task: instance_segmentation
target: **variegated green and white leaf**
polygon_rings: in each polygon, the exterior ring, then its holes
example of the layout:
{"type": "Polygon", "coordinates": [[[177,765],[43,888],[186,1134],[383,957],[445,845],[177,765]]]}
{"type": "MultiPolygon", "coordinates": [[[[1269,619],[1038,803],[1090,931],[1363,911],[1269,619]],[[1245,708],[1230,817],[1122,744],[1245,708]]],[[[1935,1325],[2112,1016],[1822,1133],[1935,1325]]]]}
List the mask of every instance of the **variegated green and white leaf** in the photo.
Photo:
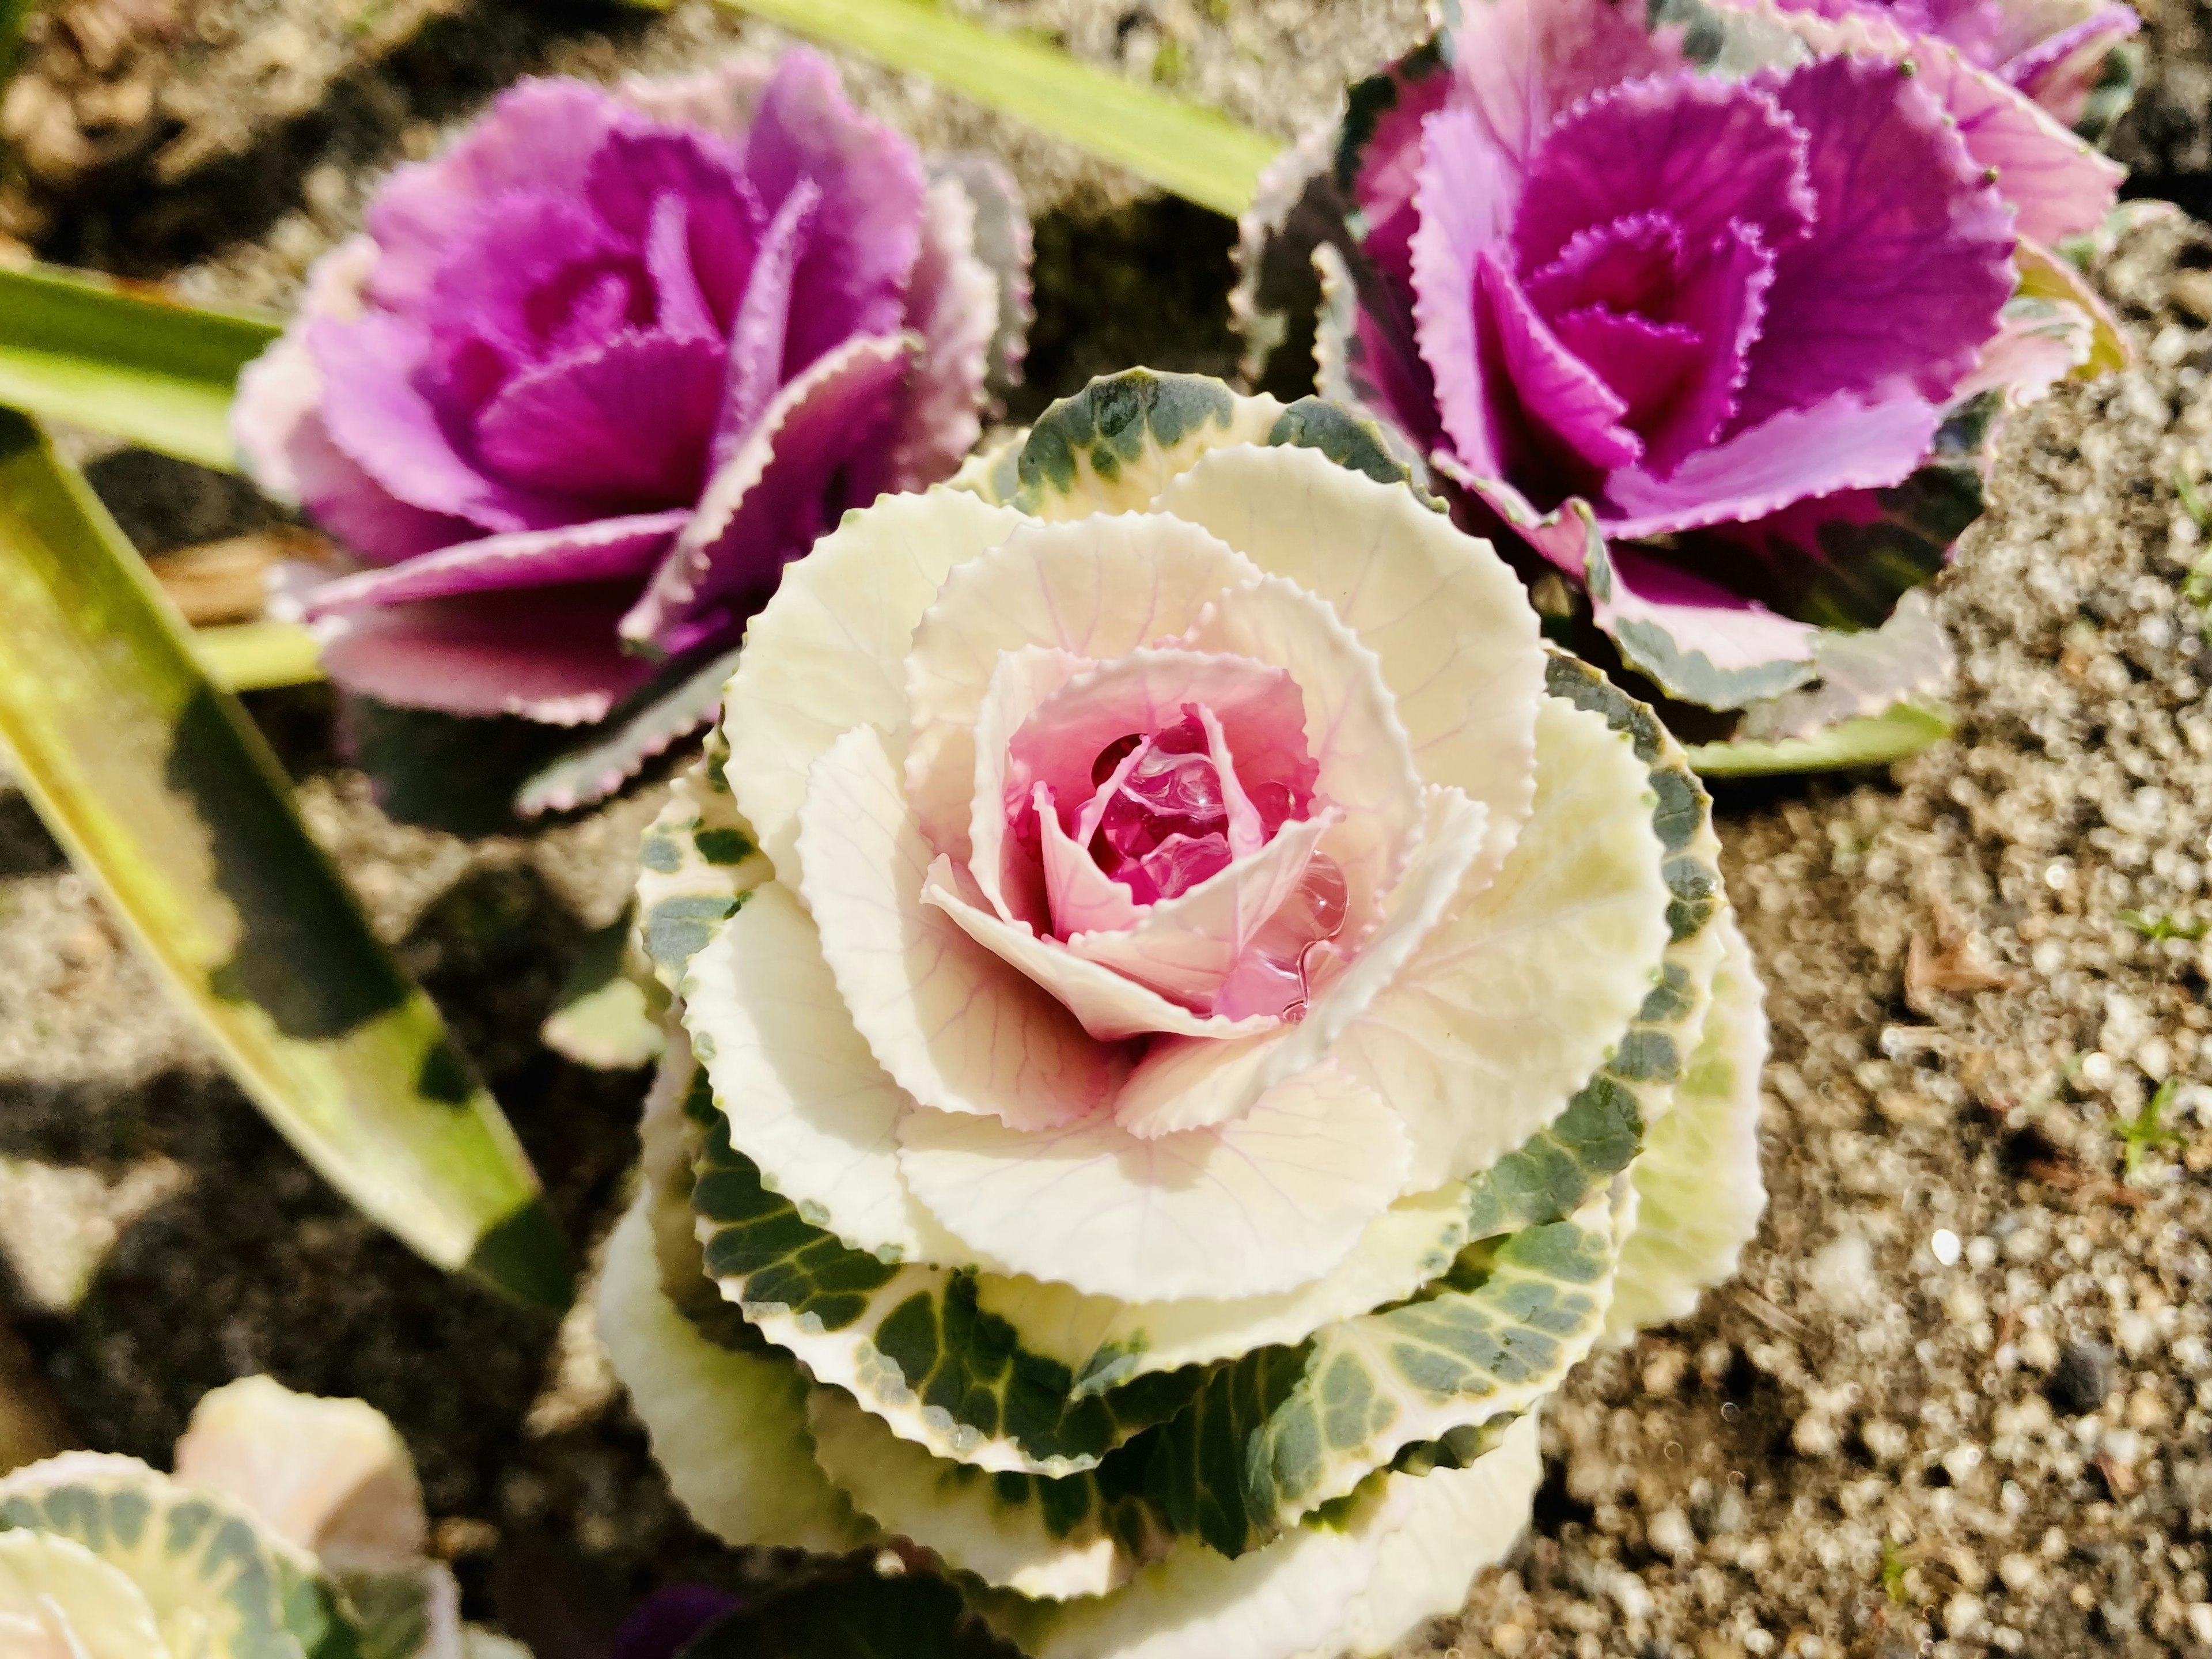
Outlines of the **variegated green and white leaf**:
{"type": "Polygon", "coordinates": [[[995,1473],[933,1455],[892,1431],[842,1390],[817,1387],[809,1396],[807,1413],[816,1461],[867,1519],[937,1553],[947,1568],[1025,1596],[1054,1599],[1100,1595],[1121,1587],[1145,1561],[1164,1555],[1173,1541],[1159,1532],[1137,1493],[1109,1489],[1094,1473],[1053,1480],[1018,1474],[995,1473]]]}
{"type": "Polygon", "coordinates": [[[1249,1550],[1313,1510],[1352,1492],[1370,1473],[1415,1448],[1519,1416],[1550,1392],[1601,1335],[1610,1294],[1614,1252],[1610,1194],[1601,1194],[1567,1220],[1524,1230],[1413,1302],[1330,1326],[1297,1350],[1265,1349],[1212,1373],[1197,1400],[1165,1427],[1152,1449],[1148,1490],[1161,1494],[1169,1524],[1230,1555],[1249,1550]]]}
{"type": "Polygon", "coordinates": [[[1758,1136],[1760,1069],[1768,1043],[1761,987],[1749,951],[1732,918],[1723,916],[1719,929],[1727,949],[1702,1036],[1676,1093],[1676,1109],[1651,1132],[1631,1177],[1639,1200],[1637,1224],[1623,1242],[1607,1335],[1623,1340],[1639,1328],[1684,1317],[1694,1310],[1699,1295],[1735,1273],[1743,1246],[1754,1236],[1765,1204],[1758,1136]]]}
{"type": "Polygon", "coordinates": [[[1200,1541],[1221,1557],[1248,1557],[1334,1508],[1386,1467],[1417,1472],[1468,1468],[1486,1455],[1513,1421],[1553,1390],[1600,1338],[1610,1296],[1616,1194],[1608,1188],[1568,1220],[1529,1228],[1468,1259],[1415,1300],[1331,1325],[1302,1345],[1261,1347],[1208,1371],[1194,1398],[1171,1417],[1105,1455],[1094,1471],[998,1490],[1002,1506],[1034,1505],[1026,1522],[1000,1515],[1001,1530],[1023,1526],[1044,1560],[1043,1539],[1086,1545],[1104,1534],[1132,1561],[1158,1548],[1160,1538],[1200,1541]]]}
{"type": "Polygon", "coordinates": [[[1113,1594],[1055,1604],[1029,1602],[1003,1593],[975,1596],[983,1616],[1037,1659],[1213,1659],[1221,1653],[1280,1652],[1308,1659],[1385,1653],[1426,1619],[1457,1609],[1477,1572],[1502,1558],[1527,1524],[1541,1467],[1532,1417],[1509,1428],[1497,1449],[1463,1468],[1375,1475],[1353,1497],[1262,1547],[1232,1559],[1186,1540],[1113,1594]]]}
{"type": "Polygon", "coordinates": [[[0,1651],[12,1659],[174,1659],[146,1598],[129,1577],[70,1538],[20,1528],[0,1533],[0,1651]]]}
{"type": "Polygon", "coordinates": [[[1442,1467],[1421,1477],[1405,1522],[1382,1538],[1369,1583],[1352,1602],[1333,1641],[1316,1644],[1293,1659],[1329,1659],[1335,1652],[1369,1656],[1388,1652],[1429,1619],[1451,1615],[1462,1608],[1477,1573],[1504,1559],[1528,1524],[1543,1473],[1536,1413],[1531,1411],[1506,1427],[1494,1449],[1458,1469],[1442,1467]]]}
{"type": "MultiPolygon", "coordinates": [[[[1393,485],[1425,478],[1374,419],[1332,402],[1309,397],[1286,405],[1267,395],[1239,396],[1207,377],[1134,369],[1095,379],[1083,392],[1052,404],[1034,427],[966,465],[952,485],[1049,520],[1151,509],[1165,487],[1213,450],[1238,445],[1310,448],[1351,471],[1393,485]]],[[[1443,505],[1423,494],[1424,503],[1440,512],[1443,505]]]]}
{"type": "Polygon", "coordinates": [[[1711,821],[1711,799],[1680,744],[1649,707],[1627,696],[1595,668],[1555,648],[1547,657],[1547,694],[1603,717],[1613,729],[1628,735],[1636,757],[1645,766],[1655,803],[1650,820],[1662,849],[1662,875],[1668,892],[1668,944],[1662,957],[1662,974],[1619,1047],[1592,1086],[1607,1079],[1634,1093],[1647,1127],[1665,1115],[1672,1099],[1666,1088],[1680,1075],[1680,1060],[1700,1031],[1724,948],[1717,924],[1727,907],[1720,871],[1720,843],[1711,821]]]}
{"type": "Polygon", "coordinates": [[[1210,450],[1232,445],[1264,443],[1285,408],[1272,397],[1238,398],[1220,383],[1206,377],[1134,369],[1093,380],[1082,392],[1051,404],[1027,434],[1016,463],[1018,486],[1012,503],[1018,510],[1050,520],[1078,520],[1091,514],[1145,511],[1169,482],[1210,450]]]}
{"type": "Polygon", "coordinates": [[[24,1529],[69,1538],[129,1578],[144,1597],[172,1653],[216,1659],[349,1659],[356,1643],[330,1585],[321,1579],[312,1558],[286,1544],[225,1498],[185,1487],[130,1457],[72,1452],[0,1478],[0,1531],[24,1529]]]}
{"type": "Polygon", "coordinates": [[[1012,1325],[979,1309],[975,1273],[890,1263],[849,1248],[764,1185],[757,1164],[732,1146],[726,1121],[710,1108],[693,1194],[707,1273],[763,1336],[796,1356],[818,1381],[847,1389],[902,1436],[942,1456],[994,1470],[1058,1475],[1083,1471],[1139,1430],[1164,1419],[1189,1396],[1188,1377],[1146,1376],[1105,1394],[1077,1395],[1071,1366],[1025,1348],[1012,1325]]]}
{"type": "Polygon", "coordinates": [[[643,835],[635,925],[641,948],[665,986],[674,992],[690,957],[708,941],[715,925],[734,912],[744,895],[775,873],[730,795],[723,770],[728,757],[727,745],[718,727],[709,737],[703,757],[676,778],[668,800],[643,835]]]}
{"type": "Polygon", "coordinates": [[[1102,1392],[1138,1376],[1229,1358],[1263,1346],[1298,1342],[1327,1324],[1407,1297],[1445,1270],[1470,1238],[1466,1188],[1457,1185],[1402,1200],[1370,1224],[1350,1256],[1330,1273],[1291,1291],[1264,1297],[1134,1303],[1083,1295],[1067,1285],[1022,1278],[985,1274],[978,1279],[978,1307],[1018,1328],[1024,1344],[1074,1369],[1079,1395],[1102,1392]]]}
{"type": "Polygon", "coordinates": [[[717,1346],[661,1292],[645,1197],[626,1212],[610,1241],[599,1297],[599,1331],[673,1491],[699,1523],[732,1546],[787,1546],[835,1553],[859,1546],[868,1536],[846,1499],[812,1462],[805,1410],[808,1379],[787,1356],[771,1350],[744,1353],[717,1346]]]}

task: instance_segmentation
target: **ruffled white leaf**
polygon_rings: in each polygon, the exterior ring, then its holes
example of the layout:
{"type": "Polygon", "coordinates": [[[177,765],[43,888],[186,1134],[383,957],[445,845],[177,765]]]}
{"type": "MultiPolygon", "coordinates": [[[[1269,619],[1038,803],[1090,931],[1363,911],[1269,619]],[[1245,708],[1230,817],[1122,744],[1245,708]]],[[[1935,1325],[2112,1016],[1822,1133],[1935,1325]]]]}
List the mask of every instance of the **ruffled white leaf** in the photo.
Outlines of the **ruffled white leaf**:
{"type": "Polygon", "coordinates": [[[1488,827],[1474,881],[1498,867],[1528,816],[1534,799],[1534,726],[1545,676],[1538,621],[1519,580],[1486,542],[1465,535],[1401,485],[1380,483],[1300,447],[1221,448],[1206,455],[1161,493],[1160,508],[1206,527],[1263,570],[1327,601],[1377,659],[1424,781],[1457,788],[1488,809],[1488,827]]]}
{"type": "Polygon", "coordinates": [[[383,1414],[360,1400],[321,1398],[295,1394],[266,1376],[242,1379],[204,1395],[175,1449],[175,1479],[185,1484],[234,1498],[283,1539],[319,1558],[330,1572],[396,1571],[412,1568],[428,1554],[428,1523],[411,1457],[398,1432],[383,1414]]]}
{"type": "Polygon", "coordinates": [[[1347,1607],[1342,1622],[1328,1640],[1307,1649],[1295,1659],[1331,1659],[1336,1655],[1379,1656],[1390,1650],[1428,1620],[1458,1613],[1478,1573],[1504,1559],[1528,1523],[1542,1472],[1536,1413],[1532,1412],[1508,1427],[1496,1447],[1463,1470],[1437,1469],[1424,1476],[1393,1475],[1392,1483],[1417,1480],[1412,1505],[1401,1523],[1382,1538],[1369,1583],[1347,1607]]]}
{"type": "Polygon", "coordinates": [[[805,1407],[808,1382],[798,1367],[779,1357],[734,1352],[712,1344],[672,1305],[661,1290],[643,1198],[628,1209],[609,1242],[599,1299],[599,1332],[673,1492],[697,1522],[734,1547],[763,1544],[841,1553],[867,1539],[844,1496],[823,1475],[810,1455],[805,1407]]]}
{"type": "Polygon", "coordinates": [[[1639,1202],[1637,1224],[1622,1249],[1607,1325],[1607,1336],[1624,1340],[1638,1329],[1685,1317],[1693,1311],[1702,1293],[1735,1274],[1743,1247],[1755,1236],[1765,1201],[1758,1139],[1760,1073],[1768,1044],[1762,989],[1749,951],[1732,915],[1723,914],[1716,927],[1726,946],[1701,1038],[1674,1092],[1674,1109],[1651,1130],[1631,1176],[1639,1202]]]}
{"type": "Polygon", "coordinates": [[[1377,1482],[1341,1527],[1294,1528],[1266,1547],[1231,1558],[1189,1540],[1111,1595],[1061,1602],[1022,1602],[1007,1596],[978,1598],[979,1612],[1032,1659],[1285,1659],[1329,1639],[1374,1575],[1382,1539],[1404,1524],[1413,1506],[1415,1477],[1377,1482]]]}
{"type": "Polygon", "coordinates": [[[896,1123],[910,1100],[879,1065],[853,1022],[823,954],[816,927],[781,882],[757,889],[691,960],[684,986],[684,1016],[734,1144],[760,1167],[765,1184],[793,1202],[807,1221],[884,1260],[958,1261],[959,1248],[911,1198],[898,1172],[896,1123]]]}
{"type": "Polygon", "coordinates": [[[1349,1255],[1367,1226],[1401,1189],[1407,1147],[1390,1108],[1338,1067],[1315,1066],[1265,1093],[1245,1115],[1220,1127],[1146,1139],[1132,1135],[1103,1115],[1058,1130],[1024,1134],[994,1120],[918,1110],[901,1121],[902,1163],[910,1188],[948,1229],[1007,1269],[1127,1301],[1206,1295],[1245,1297],[1282,1291],[1323,1275],[1349,1255]]]}
{"type": "Polygon", "coordinates": [[[70,1538],[18,1528],[0,1533],[0,1652],[10,1659],[173,1659],[145,1596],[127,1576],[70,1538]]]}
{"type": "Polygon", "coordinates": [[[1327,1273],[1292,1290],[1263,1297],[1133,1302],[1085,1295],[1067,1285],[1022,1277],[984,1275],[978,1281],[978,1307],[1010,1322],[1030,1350],[1065,1363],[1089,1387],[1113,1386],[1134,1376],[1233,1358],[1267,1345],[1293,1345],[1328,1324],[1404,1298],[1449,1268],[1468,1238],[1465,1190],[1454,1187],[1401,1200],[1370,1222],[1351,1254],[1327,1273]]]}
{"type": "Polygon", "coordinates": [[[862,725],[840,736],[815,763],[799,818],[804,897],[819,931],[821,950],[846,1009],[886,1073],[916,1101],[942,1112],[998,1115],[1030,1127],[1068,1121],[1103,1103],[1120,1081],[1120,1059],[1089,1036],[1059,998],[973,939],[923,893],[931,855],[902,788],[897,762],[879,731],[862,725]]]}
{"type": "Polygon", "coordinates": [[[902,1438],[841,1391],[817,1387],[810,1395],[807,1410],[816,1462],[876,1526],[935,1552],[948,1568],[1026,1596],[1058,1599],[1103,1594],[1126,1582],[1137,1564],[1095,1520],[1055,1537],[1023,1480],[1013,1502],[1002,1496],[1000,1478],[972,1465],[948,1462],[902,1438]]]}
{"type": "MultiPolygon", "coordinates": [[[[988,554],[952,571],[913,631],[902,709],[911,728],[904,775],[925,835],[936,849],[966,862],[972,854],[969,841],[978,717],[1000,655],[1028,647],[1048,647],[1094,661],[1111,660],[1183,632],[1213,597],[1257,580],[1255,568],[1199,527],[1157,515],[1127,513],[1050,526],[1029,520],[988,554]]],[[[896,722],[878,714],[876,723],[894,730],[896,722]]]]}
{"type": "Polygon", "coordinates": [[[775,594],[748,626],[744,650],[724,696],[722,727],[730,746],[729,778],[739,808],[783,879],[797,880],[798,814],[813,763],[846,731],[866,723],[897,732],[906,719],[906,665],[917,625],[955,566],[1002,542],[1022,519],[964,491],[939,489],[921,495],[888,495],[864,513],[855,514],[785,570],[775,594]]]}
{"type": "Polygon", "coordinates": [[[1538,788],[1534,812],[1496,879],[1454,906],[1396,978],[1347,1030],[1335,1054],[1401,1113],[1414,1141],[1411,1179],[1425,1188],[1484,1170],[1550,1122],[1604,1060],[1656,981],[1668,940],[1668,900],[1648,772],[1626,734],[1611,731],[1602,716],[1547,698],[1538,715],[1538,788]]]}

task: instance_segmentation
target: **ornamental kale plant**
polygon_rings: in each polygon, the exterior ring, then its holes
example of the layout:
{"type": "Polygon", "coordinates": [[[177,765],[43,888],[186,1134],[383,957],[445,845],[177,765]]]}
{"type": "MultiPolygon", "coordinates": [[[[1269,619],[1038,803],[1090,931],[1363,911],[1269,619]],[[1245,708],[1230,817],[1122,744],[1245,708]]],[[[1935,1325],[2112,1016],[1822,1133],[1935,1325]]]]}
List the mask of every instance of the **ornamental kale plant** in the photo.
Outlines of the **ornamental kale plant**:
{"type": "Polygon", "coordinates": [[[670,1054],[647,1105],[644,1189],[613,1239],[600,1298],[601,1329],[678,1495],[726,1540],[830,1551],[900,1540],[938,1562],[985,1620],[1039,1659],[1127,1653],[1242,1659],[1385,1650],[1419,1620],[1451,1609],[1524,1526],[1539,1475],[1534,1409],[1592,1346],[1685,1312],[1733,1267],[1763,1207],[1756,1140],[1762,996],[1723,890],[1705,793],[1650,711],[1540,639],[1537,616],[1508,566],[1410,488],[1375,428],[1326,404],[1235,397],[1216,381],[1135,372],[1097,382],[945,487],[881,500],[823,538],[756,618],[709,744],[643,842],[639,929],[676,1006],[670,1054]]]}
{"type": "Polygon", "coordinates": [[[1471,529],[1511,537],[1586,592],[1591,618],[1630,665],[1674,699],[1747,714],[1739,735],[1790,738],[1933,687],[1948,656],[1925,611],[1899,599],[1936,571],[1981,503],[1981,469],[1997,416],[2067,375],[2118,362],[2118,335],[2057,245],[2098,227],[2112,204],[2120,171],[2030,99],[2025,58],[1980,67],[1998,34],[1959,33],[1991,7],[1637,3],[1619,0],[1469,0],[1455,25],[1351,94],[1348,114],[1279,162],[1244,229],[1238,310],[1261,355],[1285,326],[1276,310],[1311,263],[1322,284],[1316,350],[1323,392],[1373,415],[1471,529]]]}
{"type": "Polygon", "coordinates": [[[391,1423],[365,1402],[298,1395],[258,1376],[204,1395],[176,1448],[173,1477],[125,1455],[70,1452],[0,1476],[0,1647],[13,1659],[463,1659],[457,1586],[447,1567],[428,1559],[428,1522],[412,1462],[391,1423]]]}
{"type": "Polygon", "coordinates": [[[305,613],[325,631],[324,665],[340,688],[392,705],[587,727],[587,762],[544,804],[565,806],[612,789],[644,758],[707,719],[745,621],[820,532],[881,492],[921,489],[948,476],[976,442],[990,386],[1011,377],[1022,355],[1029,233],[1008,179],[973,157],[928,166],[900,136],[851,109],[824,59],[796,51],[674,83],[526,81],[509,91],[440,160],[398,170],[369,207],[368,228],[319,262],[297,320],[241,380],[234,428],[250,470],[270,493],[305,505],[367,568],[307,594],[305,613]]]}

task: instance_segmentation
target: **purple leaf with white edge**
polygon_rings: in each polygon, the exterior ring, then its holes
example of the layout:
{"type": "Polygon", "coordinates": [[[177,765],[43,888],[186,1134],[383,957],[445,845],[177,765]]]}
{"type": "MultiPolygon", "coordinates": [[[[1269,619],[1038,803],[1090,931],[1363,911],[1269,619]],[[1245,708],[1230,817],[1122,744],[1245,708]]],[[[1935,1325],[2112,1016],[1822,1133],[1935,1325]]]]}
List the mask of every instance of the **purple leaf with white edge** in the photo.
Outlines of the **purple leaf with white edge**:
{"type": "MultiPolygon", "coordinates": [[[[1943,40],[1913,37],[1892,20],[1856,9],[1841,16],[1823,17],[1799,10],[1775,13],[1791,32],[1824,58],[1844,56],[1906,64],[1948,112],[1977,167],[1996,170],[1998,186],[2018,210],[2019,234],[2051,243],[2088,231],[2110,210],[2125,172],[1999,74],[1975,65],[1958,47],[1943,40]]],[[[1723,19],[1736,7],[1731,0],[1717,12],[1723,19]]]]}
{"type": "Polygon", "coordinates": [[[613,580],[641,576],[653,568],[672,536],[690,520],[690,513],[680,511],[605,520],[550,531],[519,532],[458,543],[397,566],[372,569],[325,582],[300,595],[302,614],[310,621],[372,607],[497,590],[613,580]]]}
{"type": "Polygon", "coordinates": [[[857,488],[920,489],[956,469],[981,437],[993,353],[1001,313],[1001,279],[975,252],[978,230],[976,202],[959,179],[947,176],[933,179],[927,194],[921,252],[915,264],[909,300],[911,319],[921,340],[920,363],[896,414],[884,471],[860,467],[857,488]]]}
{"type": "Polygon", "coordinates": [[[722,689],[735,667],[738,653],[733,651],[711,658],[703,666],[679,665],[632,696],[628,709],[617,708],[574,749],[532,775],[520,787],[515,799],[516,814],[526,817],[588,806],[614,793],[644,765],[714,720],[718,714],[722,689]]]}
{"type": "Polygon", "coordinates": [[[1984,180],[1940,103],[1904,68],[1837,58],[1795,71],[1775,88],[1776,100],[1811,137],[1807,169],[1820,208],[1808,235],[1779,246],[1765,329],[1753,349],[1739,418],[1745,426],[1836,392],[1866,394],[1900,379],[1930,399],[1945,399],[1971,368],[2010,290],[2011,215],[1996,187],[1984,180]]]}
{"type": "Polygon", "coordinates": [[[1629,548],[1609,549],[1594,526],[1588,527],[1583,575],[1597,625],[1618,646],[1625,660],[1673,697],[1711,708],[1736,708],[1805,684],[1816,672],[1813,659],[1820,630],[1789,619],[1629,548]]]}
{"type": "Polygon", "coordinates": [[[1819,684],[1747,707],[1734,735],[1737,740],[1775,742],[1807,738],[1850,720],[1880,714],[1899,702],[1927,702],[1947,692],[1955,663],[1952,649],[1923,588],[1905,593],[1888,620],[1879,629],[1851,632],[1821,629],[1814,645],[1814,665],[1819,684]]]}
{"type": "Polygon", "coordinates": [[[598,721],[653,677],[653,663],[623,651],[605,619],[611,597],[628,585],[604,583],[472,593],[371,609],[354,614],[323,647],[325,670],[342,689],[392,704],[471,717],[512,714],[553,726],[580,726],[598,721]]]}

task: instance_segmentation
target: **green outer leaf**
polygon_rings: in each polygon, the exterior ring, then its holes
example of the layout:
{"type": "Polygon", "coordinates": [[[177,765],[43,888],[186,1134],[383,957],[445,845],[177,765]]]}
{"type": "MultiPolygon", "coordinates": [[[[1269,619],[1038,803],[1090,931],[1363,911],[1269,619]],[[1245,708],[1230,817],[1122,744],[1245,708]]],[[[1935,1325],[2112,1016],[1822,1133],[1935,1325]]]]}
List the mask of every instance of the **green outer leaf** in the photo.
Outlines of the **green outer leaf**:
{"type": "Polygon", "coordinates": [[[554,1309],[565,1304],[573,1285],[571,1255],[514,1133],[421,991],[410,983],[294,812],[284,775],[239,707],[204,678],[160,590],[90,489],[22,416],[0,411],[0,736],[42,817],[215,1041],[234,1079],[298,1150],[352,1200],[436,1265],[471,1270],[513,1298],[554,1309]]]}
{"type": "Polygon", "coordinates": [[[1686,751],[1692,767],[1705,776],[1746,776],[1772,775],[1879,766],[1910,758],[1953,734],[1954,727],[1948,712],[1938,708],[1902,702],[1881,714],[1850,720],[1808,738],[1771,742],[1721,742],[1693,746],[1686,751]]]}
{"type": "Polygon", "coordinates": [[[999,33],[917,0],[723,0],[726,3],[826,43],[855,50],[894,69],[923,73],[982,104],[1115,164],[1202,206],[1234,216],[1250,204],[1261,172],[1281,146],[1214,112],[1164,96],[1022,36],[999,33]]]}
{"type": "Polygon", "coordinates": [[[33,266],[0,269],[0,404],[82,425],[203,465],[228,470],[237,465],[228,415],[238,373],[278,336],[276,319],[194,308],[166,298],[150,286],[129,290],[86,273],[33,266]]]}

